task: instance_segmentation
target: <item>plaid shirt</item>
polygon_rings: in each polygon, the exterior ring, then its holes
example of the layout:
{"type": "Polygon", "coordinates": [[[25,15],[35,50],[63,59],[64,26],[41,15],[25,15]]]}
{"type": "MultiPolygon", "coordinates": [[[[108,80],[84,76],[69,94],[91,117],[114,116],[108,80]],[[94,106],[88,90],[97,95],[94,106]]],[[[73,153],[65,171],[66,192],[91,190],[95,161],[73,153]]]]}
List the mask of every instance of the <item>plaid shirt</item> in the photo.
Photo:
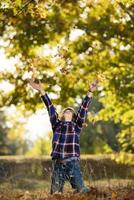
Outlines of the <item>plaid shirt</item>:
{"type": "Polygon", "coordinates": [[[78,157],[79,159],[80,153],[80,134],[82,127],[83,123],[84,123],[88,108],[89,104],[91,103],[92,97],[89,97],[86,95],[81,104],[77,112],[76,117],[73,121],[61,121],[58,117],[58,115],[55,108],[46,92],[45,95],[41,95],[41,98],[45,104],[47,108],[49,114],[50,120],[52,127],[53,133],[52,146],[52,150],[51,155],[52,159],[56,159],[57,158],[62,159],[66,159],[72,157],[78,157]]]}

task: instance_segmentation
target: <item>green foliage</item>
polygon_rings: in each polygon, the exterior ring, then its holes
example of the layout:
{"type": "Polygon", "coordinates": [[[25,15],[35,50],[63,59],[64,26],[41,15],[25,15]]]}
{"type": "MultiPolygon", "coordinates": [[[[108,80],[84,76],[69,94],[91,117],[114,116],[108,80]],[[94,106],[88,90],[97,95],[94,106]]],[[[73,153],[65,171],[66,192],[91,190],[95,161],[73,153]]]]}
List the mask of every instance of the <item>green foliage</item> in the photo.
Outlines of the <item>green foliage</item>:
{"type": "Polygon", "coordinates": [[[111,159],[115,160],[118,164],[119,163],[130,165],[133,165],[134,163],[134,158],[133,153],[132,153],[121,152],[117,154],[113,154],[111,155],[111,159]]]}
{"type": "Polygon", "coordinates": [[[134,153],[134,133],[133,135],[134,131],[134,126],[130,126],[132,127],[128,127],[124,129],[117,135],[118,139],[119,142],[122,150],[126,152],[133,153],[134,153]]]}
{"type": "Polygon", "coordinates": [[[5,120],[5,117],[3,112],[1,110],[0,115],[0,155],[5,155],[9,153],[9,149],[8,146],[9,148],[7,141],[7,133],[8,127],[7,129],[5,122],[4,124],[5,120]]]}
{"type": "Polygon", "coordinates": [[[12,124],[12,127],[8,127],[8,123],[9,124],[11,125],[11,120],[13,121],[13,116],[10,120],[10,122],[7,118],[7,114],[2,111],[0,111],[0,155],[18,155],[22,154],[26,152],[28,147],[27,143],[24,139],[22,135],[23,133],[23,127],[21,122],[20,124],[17,120],[17,123],[13,122],[12,124]]]}
{"type": "Polygon", "coordinates": [[[118,126],[114,124],[115,123],[111,121],[107,122],[105,122],[99,121],[101,122],[96,122],[93,126],[90,122],[88,126],[89,127],[84,128],[81,135],[81,152],[85,154],[85,153],[88,154],[107,153],[118,152],[120,147],[118,140],[116,137],[118,132],[118,126]]]}
{"type": "Polygon", "coordinates": [[[44,137],[39,137],[33,144],[29,151],[27,151],[26,155],[31,156],[47,155],[50,155],[51,151],[51,135],[50,137],[45,139],[44,137]]]}

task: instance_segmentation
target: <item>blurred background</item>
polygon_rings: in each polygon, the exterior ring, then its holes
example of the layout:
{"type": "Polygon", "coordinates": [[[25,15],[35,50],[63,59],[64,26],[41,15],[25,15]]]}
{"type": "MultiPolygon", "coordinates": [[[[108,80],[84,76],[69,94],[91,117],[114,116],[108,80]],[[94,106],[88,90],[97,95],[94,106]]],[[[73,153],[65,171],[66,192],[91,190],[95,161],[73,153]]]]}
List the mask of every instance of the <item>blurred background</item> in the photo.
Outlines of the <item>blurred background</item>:
{"type": "MultiPolygon", "coordinates": [[[[0,3],[0,175],[2,181],[9,180],[15,184],[15,176],[23,178],[24,174],[28,176],[27,171],[29,168],[30,177],[36,174],[36,177],[45,179],[47,171],[51,171],[51,166],[50,157],[51,149],[52,131],[47,111],[45,106],[40,97],[38,92],[32,89],[27,82],[27,78],[39,78],[43,84],[44,90],[48,93],[60,116],[61,110],[67,106],[72,106],[77,110],[88,90],[88,86],[94,79],[98,78],[100,82],[96,91],[91,105],[89,108],[85,126],[83,128],[81,135],[81,150],[83,166],[83,171],[86,165],[89,171],[84,170],[84,174],[88,173],[88,179],[121,178],[134,179],[134,103],[134,69],[133,65],[134,61],[134,27],[133,20],[134,4],[133,0],[65,0],[13,0],[1,0],[0,3]],[[102,168],[101,175],[97,174],[98,168],[102,168]],[[108,168],[111,166],[117,166],[114,168],[108,168]],[[85,164],[85,159],[89,162],[85,164]],[[99,167],[101,162],[103,167],[99,167]]],[[[31,184],[24,183],[26,188],[31,184]]]]}

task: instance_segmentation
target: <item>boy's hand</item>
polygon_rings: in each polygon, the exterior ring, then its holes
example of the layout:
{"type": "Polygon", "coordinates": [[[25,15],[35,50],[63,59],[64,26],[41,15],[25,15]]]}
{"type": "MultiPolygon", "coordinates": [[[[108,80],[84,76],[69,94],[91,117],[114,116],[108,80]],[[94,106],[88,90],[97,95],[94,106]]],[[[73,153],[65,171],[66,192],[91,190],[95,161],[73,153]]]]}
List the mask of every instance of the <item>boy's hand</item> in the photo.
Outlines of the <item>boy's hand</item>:
{"type": "Polygon", "coordinates": [[[98,80],[96,80],[91,84],[89,86],[89,92],[94,92],[97,88],[98,80]]]}
{"type": "Polygon", "coordinates": [[[28,83],[30,84],[32,88],[38,90],[43,96],[45,93],[45,92],[41,83],[38,79],[36,79],[33,81],[32,79],[28,79],[28,83]]]}

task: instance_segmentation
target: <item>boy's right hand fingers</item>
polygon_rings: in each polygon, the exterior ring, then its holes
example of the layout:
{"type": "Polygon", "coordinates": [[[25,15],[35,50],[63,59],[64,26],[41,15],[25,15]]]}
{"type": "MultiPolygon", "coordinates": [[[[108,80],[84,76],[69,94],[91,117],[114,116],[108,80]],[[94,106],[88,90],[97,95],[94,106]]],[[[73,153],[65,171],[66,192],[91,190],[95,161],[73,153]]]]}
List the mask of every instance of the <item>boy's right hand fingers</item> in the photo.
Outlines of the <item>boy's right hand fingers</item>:
{"type": "Polygon", "coordinates": [[[36,79],[35,78],[34,83],[39,84],[40,82],[40,80],[36,79]]]}

